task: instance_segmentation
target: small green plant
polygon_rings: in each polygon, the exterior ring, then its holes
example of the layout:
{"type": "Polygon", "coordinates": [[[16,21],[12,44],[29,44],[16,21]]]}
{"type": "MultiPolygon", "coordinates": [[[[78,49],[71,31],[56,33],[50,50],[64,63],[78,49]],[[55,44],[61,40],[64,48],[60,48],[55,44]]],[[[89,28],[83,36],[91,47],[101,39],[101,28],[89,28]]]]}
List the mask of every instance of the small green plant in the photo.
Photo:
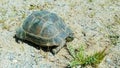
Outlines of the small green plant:
{"type": "Polygon", "coordinates": [[[81,46],[76,53],[76,51],[74,51],[76,50],[71,47],[68,48],[69,51],[73,58],[73,59],[70,63],[70,67],[72,67],[72,68],[77,66],[80,65],[82,67],[86,67],[84,66],[90,65],[96,67],[97,67],[98,64],[102,61],[106,54],[105,51],[107,47],[101,51],[97,52],[92,55],[89,56],[85,55],[85,52],[83,46],[81,46]]]}
{"type": "Polygon", "coordinates": [[[4,20],[0,20],[0,23],[4,23],[6,21],[4,20]]]}
{"type": "Polygon", "coordinates": [[[9,30],[10,26],[8,24],[4,23],[3,25],[3,29],[9,30]]]}
{"type": "Polygon", "coordinates": [[[40,9],[41,11],[42,7],[43,6],[32,4],[30,4],[29,9],[29,10],[33,10],[40,9]]]}
{"type": "Polygon", "coordinates": [[[119,35],[109,35],[109,39],[110,38],[112,44],[115,45],[119,42],[118,41],[119,35]]]}
{"type": "Polygon", "coordinates": [[[120,25],[120,15],[119,17],[120,14],[116,15],[114,17],[115,22],[119,23],[120,25]]]}
{"type": "Polygon", "coordinates": [[[93,2],[93,0],[89,0],[89,2],[93,2]]]}

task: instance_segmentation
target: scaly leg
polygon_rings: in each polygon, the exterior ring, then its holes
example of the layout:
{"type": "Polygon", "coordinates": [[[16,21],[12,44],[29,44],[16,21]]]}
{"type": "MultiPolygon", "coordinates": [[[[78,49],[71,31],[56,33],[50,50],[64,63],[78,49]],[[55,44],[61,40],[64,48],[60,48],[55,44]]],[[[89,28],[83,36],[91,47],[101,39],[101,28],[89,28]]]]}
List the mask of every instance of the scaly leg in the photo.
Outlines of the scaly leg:
{"type": "Polygon", "coordinates": [[[60,45],[57,47],[53,49],[52,48],[52,53],[55,54],[57,54],[62,47],[63,49],[64,44],[65,46],[65,41],[62,41],[60,45]]]}

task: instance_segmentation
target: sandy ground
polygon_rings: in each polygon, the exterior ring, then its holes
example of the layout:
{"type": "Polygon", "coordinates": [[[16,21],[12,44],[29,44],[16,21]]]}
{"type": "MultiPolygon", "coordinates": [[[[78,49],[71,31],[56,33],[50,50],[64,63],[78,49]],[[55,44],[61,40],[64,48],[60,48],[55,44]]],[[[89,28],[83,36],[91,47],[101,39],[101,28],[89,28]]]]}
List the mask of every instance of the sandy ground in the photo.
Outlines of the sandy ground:
{"type": "Polygon", "coordinates": [[[81,47],[79,46],[84,45],[86,49],[85,50],[88,55],[92,54],[97,51],[99,51],[103,49],[107,46],[109,47],[108,51],[109,53],[105,58],[100,64],[97,68],[119,68],[120,66],[120,42],[119,44],[120,38],[120,0],[30,0],[0,0],[0,68],[57,68],[64,68],[70,62],[71,58],[71,57],[65,48],[61,49],[59,53],[58,54],[54,56],[50,53],[49,52],[47,53],[39,50],[29,45],[30,44],[22,43],[18,44],[13,37],[15,34],[15,30],[22,24],[26,17],[34,11],[41,10],[46,10],[55,13],[59,16],[63,18],[66,24],[73,30],[74,34],[75,37],[73,41],[69,43],[67,43],[68,47],[70,45],[76,48],[81,47]]]}

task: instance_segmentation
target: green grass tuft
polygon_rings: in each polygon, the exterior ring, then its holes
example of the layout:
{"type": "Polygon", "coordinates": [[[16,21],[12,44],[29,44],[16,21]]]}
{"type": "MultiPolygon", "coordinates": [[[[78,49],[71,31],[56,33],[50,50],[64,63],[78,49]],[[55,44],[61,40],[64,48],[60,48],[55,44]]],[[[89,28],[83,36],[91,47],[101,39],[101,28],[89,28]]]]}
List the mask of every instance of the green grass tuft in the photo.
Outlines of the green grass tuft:
{"type": "Polygon", "coordinates": [[[97,52],[92,55],[89,56],[85,55],[85,52],[83,46],[81,46],[76,53],[76,51],[74,51],[76,50],[71,47],[68,48],[69,51],[73,58],[73,59],[70,63],[70,67],[76,67],[80,65],[80,66],[84,67],[88,65],[90,65],[96,67],[97,67],[98,64],[103,60],[106,55],[105,51],[106,49],[106,48],[101,51],[97,52]]]}

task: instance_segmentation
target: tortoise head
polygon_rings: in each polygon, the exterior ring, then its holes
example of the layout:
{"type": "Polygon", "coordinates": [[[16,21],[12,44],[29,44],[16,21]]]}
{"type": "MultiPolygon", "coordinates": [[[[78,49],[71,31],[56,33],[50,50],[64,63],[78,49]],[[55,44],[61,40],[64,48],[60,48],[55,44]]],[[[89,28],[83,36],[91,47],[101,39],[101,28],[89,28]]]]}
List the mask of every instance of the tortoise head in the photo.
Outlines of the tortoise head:
{"type": "Polygon", "coordinates": [[[69,33],[68,37],[66,38],[66,42],[70,42],[74,40],[74,34],[73,33],[69,33]]]}

